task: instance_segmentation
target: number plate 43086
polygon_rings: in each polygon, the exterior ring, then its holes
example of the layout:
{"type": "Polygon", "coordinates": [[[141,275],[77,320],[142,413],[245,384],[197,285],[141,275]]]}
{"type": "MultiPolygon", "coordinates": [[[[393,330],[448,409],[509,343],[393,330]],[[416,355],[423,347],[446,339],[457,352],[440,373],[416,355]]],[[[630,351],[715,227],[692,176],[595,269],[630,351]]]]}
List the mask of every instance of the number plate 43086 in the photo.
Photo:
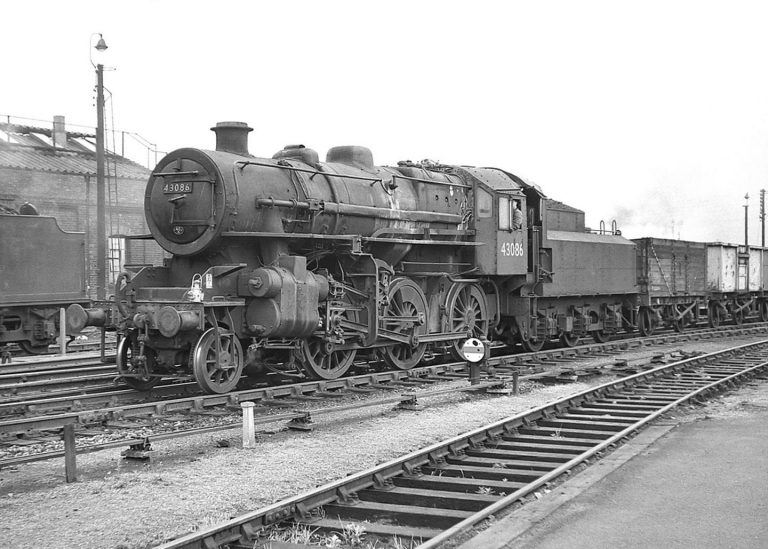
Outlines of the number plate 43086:
{"type": "Polygon", "coordinates": [[[163,193],[168,194],[187,193],[191,193],[193,189],[192,183],[186,182],[171,182],[167,183],[164,183],[162,189],[163,193]]]}
{"type": "Polygon", "coordinates": [[[499,255],[507,257],[519,257],[524,255],[524,247],[522,243],[507,242],[503,242],[500,244],[499,255]]]}

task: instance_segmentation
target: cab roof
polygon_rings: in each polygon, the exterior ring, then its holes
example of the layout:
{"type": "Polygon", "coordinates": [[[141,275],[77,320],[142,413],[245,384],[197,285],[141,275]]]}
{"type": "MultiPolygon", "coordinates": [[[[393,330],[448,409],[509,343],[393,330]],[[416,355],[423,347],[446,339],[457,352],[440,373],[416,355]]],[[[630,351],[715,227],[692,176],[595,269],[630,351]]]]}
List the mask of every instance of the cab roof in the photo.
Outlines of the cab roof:
{"type": "Polygon", "coordinates": [[[521,178],[509,172],[496,168],[482,167],[480,168],[463,166],[457,169],[468,174],[494,191],[517,191],[522,192],[529,191],[533,191],[541,197],[545,197],[542,191],[535,185],[527,183],[521,178]]]}

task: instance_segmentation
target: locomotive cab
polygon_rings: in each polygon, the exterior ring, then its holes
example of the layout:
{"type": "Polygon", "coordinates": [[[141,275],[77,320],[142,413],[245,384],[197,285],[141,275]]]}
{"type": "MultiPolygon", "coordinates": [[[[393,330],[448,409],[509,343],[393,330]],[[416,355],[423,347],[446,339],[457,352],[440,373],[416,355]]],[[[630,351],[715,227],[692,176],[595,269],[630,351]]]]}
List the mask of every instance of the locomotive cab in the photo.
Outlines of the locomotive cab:
{"type": "Polygon", "coordinates": [[[526,230],[527,226],[525,219],[525,198],[521,193],[514,190],[496,191],[480,184],[476,191],[476,209],[477,215],[476,226],[479,233],[492,236],[477,251],[477,263],[484,273],[490,275],[525,275],[528,267],[526,230]]]}
{"type": "Polygon", "coordinates": [[[462,175],[475,179],[475,230],[484,237],[483,245],[476,249],[476,265],[483,274],[491,276],[525,276],[534,269],[530,252],[538,247],[539,240],[533,236],[536,231],[540,193],[521,179],[501,170],[489,168],[461,168],[462,175]]]}

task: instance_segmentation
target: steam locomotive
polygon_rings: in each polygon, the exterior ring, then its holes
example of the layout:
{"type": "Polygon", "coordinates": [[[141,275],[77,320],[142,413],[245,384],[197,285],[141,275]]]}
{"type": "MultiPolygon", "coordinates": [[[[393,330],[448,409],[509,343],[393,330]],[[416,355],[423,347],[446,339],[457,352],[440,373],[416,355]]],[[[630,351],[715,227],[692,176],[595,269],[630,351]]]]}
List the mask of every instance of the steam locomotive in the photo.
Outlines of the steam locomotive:
{"type": "Polygon", "coordinates": [[[252,129],[240,121],[216,124],[216,151],[183,148],[162,158],[147,182],[144,208],[151,236],[173,256],[162,266],[126,267],[117,284],[114,308],[109,312],[73,305],[68,312],[68,327],[73,334],[87,325],[108,325],[121,335],[116,361],[124,378],[136,388],[148,390],[162,378],[194,378],[207,393],[226,393],[234,388],[245,371],[299,372],[312,379],[334,379],[346,373],[357,359],[409,370],[436,349],[460,356],[460,346],[468,337],[485,338],[535,351],[552,338],[570,346],[586,335],[603,342],[618,330],[639,328],[646,334],[662,323],[695,321],[704,305],[652,295],[649,285],[642,296],[638,284],[637,245],[614,230],[586,231],[583,212],[546,198],[537,187],[504,170],[405,161],[394,167],[375,166],[371,151],[361,146],[333,147],[321,163],[314,149],[291,144],[268,159],[249,155],[246,138],[252,129]]]}

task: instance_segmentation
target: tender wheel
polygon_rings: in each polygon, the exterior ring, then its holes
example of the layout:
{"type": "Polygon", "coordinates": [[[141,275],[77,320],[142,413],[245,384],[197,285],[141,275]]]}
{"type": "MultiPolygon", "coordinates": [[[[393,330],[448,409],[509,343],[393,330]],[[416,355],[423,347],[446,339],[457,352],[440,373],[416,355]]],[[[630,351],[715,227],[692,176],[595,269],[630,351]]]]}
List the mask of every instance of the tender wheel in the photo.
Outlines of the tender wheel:
{"type": "Polygon", "coordinates": [[[768,321],[768,302],[764,301],[762,301],[759,305],[759,311],[760,319],[763,323],[768,321]]]}
{"type": "Polygon", "coordinates": [[[390,366],[399,369],[406,370],[414,367],[421,361],[426,349],[426,343],[418,343],[418,336],[425,334],[427,330],[426,322],[428,307],[426,298],[420,287],[410,279],[402,278],[396,278],[390,285],[388,299],[388,304],[383,315],[382,324],[383,330],[391,332],[408,337],[411,343],[393,343],[383,348],[384,361],[390,366]]]}
{"type": "Polygon", "coordinates": [[[339,350],[328,353],[325,347],[325,341],[319,338],[314,338],[302,341],[301,354],[300,358],[302,367],[308,376],[313,379],[322,379],[327,380],[339,378],[345,374],[352,365],[357,352],[357,350],[339,350]]]}
{"type": "Polygon", "coordinates": [[[520,341],[521,345],[526,352],[536,352],[540,351],[543,347],[545,342],[545,338],[531,338],[527,339],[521,339],[520,341]]]}
{"type": "Polygon", "coordinates": [[[637,328],[632,324],[630,319],[632,315],[632,310],[626,307],[622,309],[622,326],[623,330],[627,333],[631,333],[637,328]]]}
{"type": "Polygon", "coordinates": [[[715,328],[719,328],[721,321],[721,312],[719,306],[716,304],[710,304],[708,311],[708,322],[710,327],[715,328]]]}
{"type": "MultiPolygon", "coordinates": [[[[485,295],[481,288],[474,284],[456,283],[451,288],[446,299],[447,325],[447,332],[465,332],[470,337],[481,339],[488,335],[489,322],[487,311],[487,303],[485,295]]],[[[457,360],[464,360],[460,350],[464,340],[454,342],[449,348],[451,355],[457,360]]]]}
{"type": "MultiPolygon", "coordinates": [[[[127,337],[122,337],[117,347],[116,360],[117,369],[126,384],[139,391],[145,391],[149,390],[155,386],[161,381],[161,377],[150,376],[132,363],[133,353],[131,339],[127,337]]],[[[145,348],[147,372],[151,372],[154,362],[154,353],[151,349],[145,348]]]]}
{"type": "Polygon", "coordinates": [[[563,347],[573,347],[577,345],[579,337],[571,332],[562,332],[559,337],[560,342],[563,347]]]}
{"type": "Polygon", "coordinates": [[[191,353],[192,368],[194,376],[197,382],[207,394],[226,393],[234,389],[242,375],[244,364],[242,347],[236,335],[225,328],[219,327],[217,339],[215,328],[211,328],[204,332],[191,353]]]}
{"type": "Polygon", "coordinates": [[[22,350],[29,354],[34,355],[38,355],[45,354],[49,353],[49,344],[35,345],[28,341],[19,341],[18,344],[22,350]]]}
{"type": "Polygon", "coordinates": [[[644,337],[648,337],[652,335],[654,331],[654,327],[652,319],[652,315],[650,309],[644,308],[640,310],[638,317],[638,327],[640,334],[644,337]]]}
{"type": "MultiPolygon", "coordinates": [[[[605,343],[611,339],[611,335],[603,330],[594,330],[590,332],[590,334],[596,343],[605,343]]],[[[592,324],[599,323],[599,315],[594,311],[590,313],[590,319],[592,324]]]]}
{"type": "Polygon", "coordinates": [[[744,314],[743,310],[733,310],[731,314],[733,321],[735,325],[742,325],[744,322],[744,314]]]}

